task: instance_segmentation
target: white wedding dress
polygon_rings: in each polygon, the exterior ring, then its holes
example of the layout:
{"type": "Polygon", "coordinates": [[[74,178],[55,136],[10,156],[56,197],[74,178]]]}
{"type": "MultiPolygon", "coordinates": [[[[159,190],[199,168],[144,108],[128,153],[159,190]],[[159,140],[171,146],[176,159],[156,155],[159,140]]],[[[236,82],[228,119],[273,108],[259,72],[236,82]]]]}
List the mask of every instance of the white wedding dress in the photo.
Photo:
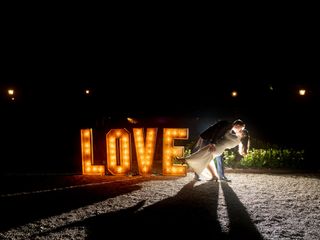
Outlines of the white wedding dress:
{"type": "Polygon", "coordinates": [[[190,167],[199,175],[204,171],[210,162],[212,160],[217,156],[221,155],[226,149],[230,149],[235,147],[240,144],[240,138],[238,137],[230,131],[229,130],[217,144],[215,144],[215,149],[214,151],[210,151],[210,145],[208,145],[202,148],[190,155],[184,158],[189,166],[190,167]]]}

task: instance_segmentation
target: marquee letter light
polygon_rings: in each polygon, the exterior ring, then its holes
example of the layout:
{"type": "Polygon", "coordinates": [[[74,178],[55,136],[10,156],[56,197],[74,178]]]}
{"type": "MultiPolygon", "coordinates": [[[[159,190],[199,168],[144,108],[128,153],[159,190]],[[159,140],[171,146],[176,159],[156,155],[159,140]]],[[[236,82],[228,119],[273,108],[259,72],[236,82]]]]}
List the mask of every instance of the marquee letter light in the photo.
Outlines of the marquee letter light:
{"type": "Polygon", "coordinates": [[[163,164],[162,162],[163,168],[163,172],[162,170],[163,175],[185,176],[186,174],[186,166],[182,166],[181,164],[173,164],[173,158],[176,156],[183,156],[184,151],[184,147],[182,146],[174,146],[174,139],[188,139],[188,128],[164,128],[163,131],[163,164]]]}
{"type": "Polygon", "coordinates": [[[125,175],[130,173],[131,167],[131,147],[130,136],[129,132],[125,129],[111,129],[106,135],[107,162],[107,167],[109,172],[113,175],[125,175]]]}
{"type": "Polygon", "coordinates": [[[93,154],[93,145],[92,130],[91,128],[89,129],[81,129],[81,144],[82,164],[82,174],[85,175],[101,175],[105,174],[105,166],[103,165],[94,165],[93,154]]]}
{"type": "Polygon", "coordinates": [[[146,137],[145,139],[144,136],[144,132],[142,128],[133,128],[133,131],[135,144],[139,174],[142,175],[146,175],[151,174],[152,167],[154,158],[155,147],[157,135],[157,128],[147,128],[146,137]]]}

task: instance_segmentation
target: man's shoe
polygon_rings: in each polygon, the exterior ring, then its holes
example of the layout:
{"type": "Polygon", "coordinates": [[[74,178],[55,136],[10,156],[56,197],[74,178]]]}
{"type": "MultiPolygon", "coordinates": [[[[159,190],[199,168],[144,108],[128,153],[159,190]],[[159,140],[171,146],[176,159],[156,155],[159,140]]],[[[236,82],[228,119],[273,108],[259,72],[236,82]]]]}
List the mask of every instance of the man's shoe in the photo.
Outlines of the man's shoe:
{"type": "Polygon", "coordinates": [[[231,182],[231,180],[225,177],[223,178],[221,178],[220,181],[229,182],[231,182]]]}

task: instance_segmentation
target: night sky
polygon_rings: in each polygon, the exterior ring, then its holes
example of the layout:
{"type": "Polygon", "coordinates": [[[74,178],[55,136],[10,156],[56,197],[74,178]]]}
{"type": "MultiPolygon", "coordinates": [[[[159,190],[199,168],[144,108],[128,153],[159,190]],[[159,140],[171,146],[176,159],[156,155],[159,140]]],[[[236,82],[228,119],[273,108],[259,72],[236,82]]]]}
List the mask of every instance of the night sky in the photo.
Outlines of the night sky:
{"type": "MultiPolygon", "coordinates": [[[[23,162],[29,151],[39,151],[36,162],[43,162],[48,149],[43,142],[47,141],[53,146],[59,132],[70,137],[70,141],[64,141],[60,147],[62,153],[66,153],[68,158],[77,158],[78,150],[66,151],[77,146],[77,135],[80,128],[87,127],[101,127],[101,122],[125,124],[125,117],[134,117],[147,126],[179,125],[194,128],[196,133],[221,118],[233,119],[240,118],[244,120],[253,136],[279,144],[313,149],[317,144],[309,138],[319,135],[316,116],[320,94],[319,67],[319,41],[311,25],[300,24],[289,26],[283,23],[271,24],[242,25],[238,23],[231,24],[227,27],[202,25],[193,22],[189,23],[162,21],[151,22],[141,19],[137,21],[112,22],[103,27],[85,22],[78,24],[74,22],[39,21],[35,19],[28,21],[18,21],[4,27],[1,50],[2,65],[0,85],[1,122],[4,133],[2,138],[6,159],[12,159],[8,167],[12,167],[15,161],[23,162]],[[6,92],[9,87],[16,89],[16,98],[14,102],[10,101],[6,92]],[[307,95],[302,97],[297,95],[297,90],[302,87],[307,89],[307,95]],[[230,94],[232,90],[238,90],[239,96],[233,99],[230,94]],[[87,88],[92,90],[90,96],[84,96],[83,91],[87,88]],[[33,128],[32,135],[29,127],[33,128]]],[[[59,154],[55,153],[49,159],[60,158],[59,154]]],[[[46,169],[55,164],[45,163],[46,169]]],[[[67,169],[74,167],[73,161],[67,169]]],[[[316,153],[312,149],[312,157],[316,153]]],[[[316,163],[315,159],[309,161],[316,163]]]]}

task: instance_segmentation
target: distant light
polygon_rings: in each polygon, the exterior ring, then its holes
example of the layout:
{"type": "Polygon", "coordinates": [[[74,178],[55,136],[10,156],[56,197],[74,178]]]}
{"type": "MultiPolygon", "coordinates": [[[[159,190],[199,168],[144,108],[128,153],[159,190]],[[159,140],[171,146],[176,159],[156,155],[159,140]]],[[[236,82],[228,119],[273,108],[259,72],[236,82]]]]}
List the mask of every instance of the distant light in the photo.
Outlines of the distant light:
{"type": "Polygon", "coordinates": [[[16,99],[13,97],[10,99],[13,101],[16,99]]]}
{"type": "Polygon", "coordinates": [[[299,89],[299,95],[304,96],[306,94],[306,90],[304,89],[299,89]]]}
{"type": "Polygon", "coordinates": [[[8,89],[8,94],[10,95],[14,95],[14,90],[12,89],[8,89]]]}
{"type": "Polygon", "coordinates": [[[127,120],[129,122],[133,124],[135,124],[139,122],[135,119],[128,117],[127,120]]]}
{"type": "Polygon", "coordinates": [[[236,97],[238,95],[237,91],[232,91],[231,94],[232,97],[236,97]]]}
{"type": "Polygon", "coordinates": [[[269,90],[273,91],[273,86],[271,85],[269,85],[269,90]]]}
{"type": "Polygon", "coordinates": [[[88,89],[86,89],[85,92],[86,95],[89,95],[90,94],[90,90],[88,89]]]}

